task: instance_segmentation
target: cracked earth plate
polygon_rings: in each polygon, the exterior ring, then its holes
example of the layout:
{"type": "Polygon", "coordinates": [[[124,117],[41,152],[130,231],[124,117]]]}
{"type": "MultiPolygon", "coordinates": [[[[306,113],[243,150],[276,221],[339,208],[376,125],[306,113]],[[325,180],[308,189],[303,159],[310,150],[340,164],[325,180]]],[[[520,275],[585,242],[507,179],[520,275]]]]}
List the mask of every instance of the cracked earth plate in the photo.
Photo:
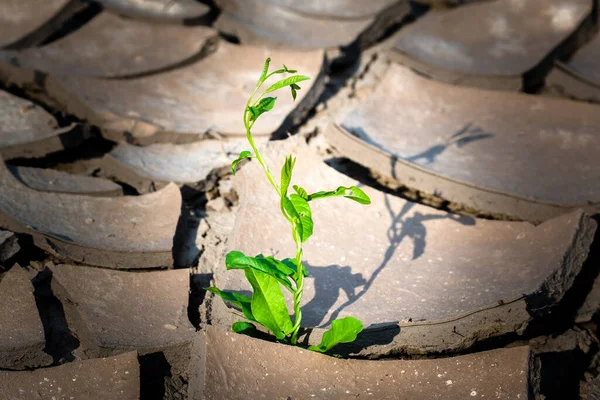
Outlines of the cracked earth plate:
{"type": "Polygon", "coordinates": [[[140,376],[137,355],[134,351],[120,355],[105,358],[73,362],[50,368],[16,372],[0,371],[0,400],[19,399],[28,400],[51,399],[139,399],[140,385],[140,376]]]}
{"type": "Polygon", "coordinates": [[[332,399],[355,398],[394,399],[466,399],[471,398],[514,399],[527,399],[529,386],[528,382],[533,366],[528,347],[494,350],[448,358],[416,360],[348,360],[323,355],[296,347],[263,341],[210,327],[201,333],[200,356],[190,385],[192,389],[191,397],[207,399],[240,399],[265,397],[275,399],[332,399]]]}
{"type": "Polygon", "coordinates": [[[199,61],[171,71],[139,78],[123,80],[91,79],[72,77],[57,77],[48,79],[45,86],[49,93],[76,115],[108,131],[121,136],[128,131],[134,140],[146,140],[157,135],[186,136],[192,141],[211,131],[227,136],[244,136],[245,132],[241,116],[247,100],[254,88],[265,59],[271,56],[273,68],[277,68],[284,63],[312,79],[304,83],[295,104],[288,92],[278,93],[277,106],[257,122],[252,132],[257,136],[272,134],[277,131],[285,131],[290,124],[303,118],[313,106],[323,90],[325,61],[322,51],[303,52],[277,51],[247,46],[238,46],[221,41],[215,53],[199,61]]]}
{"type": "Polygon", "coordinates": [[[49,169],[14,166],[8,166],[8,168],[15,178],[28,187],[37,191],[78,194],[83,194],[99,196],[118,196],[123,194],[123,190],[121,186],[107,179],[70,174],[65,172],[49,169]]]}
{"type": "Polygon", "coordinates": [[[169,182],[174,182],[179,184],[194,183],[204,180],[212,170],[229,166],[238,157],[240,152],[251,147],[245,139],[231,139],[229,140],[205,140],[183,145],[179,145],[164,143],[141,147],[123,143],[114,148],[102,161],[102,168],[106,173],[116,176],[120,181],[125,182],[134,187],[140,192],[148,192],[150,188],[169,182]]]}
{"type": "Polygon", "coordinates": [[[383,0],[368,2],[352,0],[340,0],[332,2],[311,1],[307,2],[294,2],[287,0],[221,0],[217,2],[223,11],[215,26],[220,30],[239,37],[243,43],[263,43],[276,44],[301,48],[334,48],[340,46],[350,46],[354,41],[360,50],[372,44],[391,26],[400,21],[410,13],[408,2],[383,0]]]}
{"type": "Polygon", "coordinates": [[[5,70],[4,75],[12,75],[11,80],[17,82],[35,82],[35,70],[61,76],[114,77],[126,77],[160,72],[196,61],[208,53],[206,43],[211,40],[216,40],[217,32],[210,28],[201,26],[155,25],[122,17],[105,12],[98,15],[85,25],[66,36],[43,46],[21,50],[7,51],[0,52],[0,57],[8,66],[0,65],[5,70]]]}
{"type": "MultiPolygon", "coordinates": [[[[35,368],[51,365],[53,361],[51,356],[44,352],[46,344],[43,326],[38,311],[33,293],[33,287],[27,274],[19,265],[15,265],[1,278],[0,283],[0,334],[0,368],[17,370],[35,368]]],[[[2,391],[0,382],[0,398],[2,398],[2,391]]]]}
{"type": "MultiPolygon", "coordinates": [[[[280,7],[289,9],[299,13],[321,18],[357,19],[362,18],[373,17],[383,10],[397,2],[397,0],[377,0],[366,2],[359,0],[336,0],[325,2],[318,0],[312,0],[300,2],[292,0],[263,0],[264,2],[280,7]]],[[[222,0],[224,4],[227,2],[222,0]]]]}
{"type": "Polygon", "coordinates": [[[524,87],[534,87],[542,83],[543,77],[551,68],[552,60],[567,54],[574,49],[581,35],[587,32],[591,25],[592,0],[563,1],[559,0],[506,0],[469,4],[451,10],[431,12],[400,32],[391,56],[401,63],[435,79],[450,83],[499,90],[520,90],[524,87]]]}
{"type": "Polygon", "coordinates": [[[596,37],[577,51],[569,61],[556,61],[555,67],[547,78],[546,84],[552,90],[564,95],[581,100],[600,103],[600,35],[596,35],[596,37]]]}
{"type": "Polygon", "coordinates": [[[143,380],[147,382],[142,389],[142,394],[157,390],[164,390],[167,398],[178,398],[187,391],[192,340],[196,334],[196,329],[191,325],[188,314],[190,278],[188,269],[145,272],[129,272],[69,265],[52,265],[52,290],[64,305],[66,317],[70,327],[80,340],[82,353],[89,357],[104,357],[121,353],[125,350],[135,349],[139,354],[143,380]]]}
{"type": "Polygon", "coordinates": [[[136,349],[143,354],[155,349],[188,343],[195,333],[195,329],[190,323],[187,312],[189,287],[189,273],[188,269],[146,272],[129,272],[62,264],[51,267],[53,291],[65,306],[67,315],[71,328],[75,330],[86,352],[96,357],[108,355],[123,349],[136,349]]]}
{"type": "Polygon", "coordinates": [[[479,210],[539,222],[581,208],[591,213],[600,211],[600,163],[596,150],[600,145],[600,116],[596,106],[559,99],[519,94],[461,88],[426,79],[403,67],[392,65],[378,87],[365,102],[347,114],[340,126],[330,125],[326,133],[329,142],[347,157],[409,187],[479,210]]]}
{"type": "Polygon", "coordinates": [[[70,126],[62,129],[52,115],[47,112],[41,107],[27,100],[18,97],[4,91],[0,91],[0,153],[5,159],[19,157],[38,157],[79,144],[83,137],[82,131],[76,127],[70,126]]]}
{"type": "Polygon", "coordinates": [[[173,265],[172,252],[173,241],[181,207],[181,195],[177,186],[172,184],[159,191],[147,195],[106,198],[69,194],[42,192],[31,189],[19,182],[10,172],[2,162],[0,168],[0,185],[3,189],[0,193],[0,226],[13,231],[33,234],[36,245],[62,258],[88,264],[116,268],[145,268],[168,267],[173,265]]]}
{"type": "Polygon", "coordinates": [[[0,4],[0,48],[18,48],[32,46],[40,43],[47,38],[54,32],[59,29],[61,25],[77,12],[83,8],[82,2],[77,0],[45,0],[42,2],[35,0],[3,0],[0,4]]]}
{"type": "Polygon", "coordinates": [[[195,0],[94,0],[102,5],[107,9],[117,13],[139,18],[145,18],[172,21],[194,20],[206,16],[210,11],[210,7],[195,0]]]}

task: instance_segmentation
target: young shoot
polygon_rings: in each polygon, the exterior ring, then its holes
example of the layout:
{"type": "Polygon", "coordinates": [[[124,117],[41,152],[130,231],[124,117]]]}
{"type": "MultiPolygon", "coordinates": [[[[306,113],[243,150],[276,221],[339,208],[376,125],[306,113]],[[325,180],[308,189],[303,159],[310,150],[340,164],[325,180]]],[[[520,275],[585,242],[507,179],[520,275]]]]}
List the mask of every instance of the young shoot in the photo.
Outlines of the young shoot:
{"type": "MultiPolygon", "coordinates": [[[[341,186],[331,191],[321,191],[310,194],[297,184],[292,186],[294,193],[289,193],[296,157],[289,155],[282,166],[280,179],[277,181],[268,167],[255,144],[251,131],[255,123],[261,115],[273,109],[277,97],[266,96],[280,89],[289,88],[294,101],[300,88],[299,83],[311,78],[303,75],[292,75],[281,79],[260,92],[266,80],[275,75],[294,74],[298,71],[285,67],[269,72],[270,58],[265,63],[257,84],[244,109],[243,121],[251,150],[242,151],[239,156],[232,164],[232,173],[235,174],[237,165],[246,158],[255,158],[263,169],[266,177],[278,196],[280,212],[291,225],[292,238],[295,244],[296,252],[294,257],[281,260],[260,254],[254,257],[248,256],[238,251],[231,251],[226,256],[226,269],[242,269],[253,290],[251,298],[236,292],[224,292],[213,286],[207,289],[242,311],[243,315],[250,322],[237,322],[233,324],[232,331],[240,333],[254,329],[257,323],[270,330],[279,341],[296,345],[302,321],[301,303],[307,271],[302,263],[303,245],[313,234],[313,222],[310,202],[331,197],[344,197],[365,205],[370,203],[369,197],[360,189],[354,186],[348,187],[341,186]],[[281,287],[290,292],[293,298],[293,321],[289,313],[281,287]]],[[[308,349],[319,352],[326,352],[339,343],[345,343],[354,341],[363,328],[363,324],[355,317],[346,317],[332,322],[330,329],[324,333],[321,343],[308,349]]]]}

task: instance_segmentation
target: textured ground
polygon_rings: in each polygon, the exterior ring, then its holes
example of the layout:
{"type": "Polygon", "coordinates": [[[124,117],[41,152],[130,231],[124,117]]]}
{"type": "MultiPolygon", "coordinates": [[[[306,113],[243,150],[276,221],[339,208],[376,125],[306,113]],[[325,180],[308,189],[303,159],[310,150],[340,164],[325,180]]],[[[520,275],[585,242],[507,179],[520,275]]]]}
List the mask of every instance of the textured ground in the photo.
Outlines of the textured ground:
{"type": "Polygon", "coordinates": [[[44,2],[4,0],[0,10],[0,399],[84,399],[389,398],[599,399],[600,235],[595,231],[600,214],[600,48],[596,0],[397,1],[185,0],[56,0],[44,2]],[[295,103],[282,93],[274,111],[262,117],[253,130],[267,162],[276,172],[287,153],[298,155],[294,182],[310,191],[358,184],[374,201],[368,208],[340,199],[314,206],[315,233],[305,248],[304,346],[317,343],[333,319],[352,314],[367,326],[356,342],[338,347],[340,359],[229,332],[241,314],[202,289],[214,283],[222,289],[249,290],[243,276],[224,269],[224,255],[230,250],[286,256],[295,250],[258,162],[245,162],[234,179],[228,166],[246,146],[241,114],[266,56],[310,76],[295,103]]]}

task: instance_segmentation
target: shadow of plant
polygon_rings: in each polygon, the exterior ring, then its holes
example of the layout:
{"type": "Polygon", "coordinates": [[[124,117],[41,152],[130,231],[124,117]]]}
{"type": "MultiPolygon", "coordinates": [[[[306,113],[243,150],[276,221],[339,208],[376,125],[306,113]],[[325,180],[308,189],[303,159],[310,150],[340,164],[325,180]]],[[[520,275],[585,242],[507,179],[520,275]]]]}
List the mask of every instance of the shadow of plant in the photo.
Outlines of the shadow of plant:
{"type": "MultiPolygon", "coordinates": [[[[393,154],[392,158],[396,161],[400,159],[413,163],[424,165],[430,165],[436,162],[438,157],[454,145],[459,148],[476,141],[492,138],[496,135],[486,131],[472,122],[468,122],[459,130],[447,138],[441,143],[432,145],[424,151],[410,156],[393,154]]],[[[363,128],[359,127],[342,125],[349,132],[367,142],[378,147],[389,154],[391,152],[368,135],[363,128]]]]}
{"type": "Polygon", "coordinates": [[[455,145],[460,148],[461,147],[472,142],[490,138],[495,136],[493,134],[486,132],[481,128],[473,125],[473,122],[469,122],[460,130],[444,141],[444,143],[432,146],[426,150],[418,154],[405,158],[406,161],[418,163],[416,162],[424,158],[426,165],[433,164],[440,155],[453,145],[455,145]]]}
{"type": "Polygon", "coordinates": [[[406,202],[398,213],[394,212],[391,204],[389,195],[385,195],[385,203],[391,222],[387,230],[388,245],[381,257],[381,262],[368,279],[359,274],[353,274],[350,266],[333,265],[324,267],[307,266],[310,276],[314,277],[315,297],[303,307],[305,325],[312,326],[319,324],[321,328],[330,325],[344,309],[353,304],[366,294],[381,273],[388,265],[399,245],[407,238],[413,241],[413,261],[425,254],[427,229],[425,223],[433,220],[448,219],[466,226],[475,225],[474,218],[452,214],[424,214],[418,211],[410,213],[416,203],[406,202]],[[337,308],[326,321],[322,322],[326,315],[339,299],[340,291],[344,291],[348,300],[337,308]]]}

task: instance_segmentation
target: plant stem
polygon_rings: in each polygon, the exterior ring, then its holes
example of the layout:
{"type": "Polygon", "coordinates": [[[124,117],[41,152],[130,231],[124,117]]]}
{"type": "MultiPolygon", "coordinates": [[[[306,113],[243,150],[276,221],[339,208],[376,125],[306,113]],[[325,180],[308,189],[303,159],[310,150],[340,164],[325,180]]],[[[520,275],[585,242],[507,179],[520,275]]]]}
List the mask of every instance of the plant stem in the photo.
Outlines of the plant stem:
{"type": "MultiPolygon", "coordinates": [[[[296,246],[296,256],[294,262],[296,266],[296,276],[292,278],[295,281],[296,289],[294,293],[294,309],[295,319],[291,336],[291,343],[296,344],[302,318],[302,313],[300,305],[303,294],[304,284],[304,267],[302,264],[302,257],[303,251],[301,238],[297,235],[294,223],[283,207],[283,196],[280,188],[276,183],[274,178],[257,148],[252,135],[251,130],[254,123],[249,121],[248,110],[251,103],[258,90],[264,81],[260,81],[247,102],[243,117],[248,142],[251,146],[256,158],[259,162],[265,173],[270,183],[275,189],[278,195],[281,199],[280,204],[281,211],[284,216],[293,226],[293,236],[296,246]]],[[[265,93],[263,92],[256,101],[257,103],[265,93]]],[[[265,79],[273,75],[273,73],[268,75],[265,79]]]]}
{"type": "Polygon", "coordinates": [[[294,294],[294,304],[295,322],[293,328],[292,334],[291,343],[295,345],[297,341],[297,338],[302,318],[302,314],[301,307],[300,303],[302,298],[303,293],[304,281],[304,267],[301,262],[303,249],[301,240],[294,235],[294,238],[296,242],[296,256],[295,260],[296,268],[296,275],[295,279],[296,285],[296,290],[294,294]]]}
{"type": "Polygon", "coordinates": [[[271,184],[275,189],[278,195],[280,196],[280,188],[276,183],[269,169],[264,161],[255,144],[253,137],[251,133],[251,126],[249,122],[247,117],[248,109],[253,98],[260,86],[257,86],[248,101],[244,112],[243,119],[244,124],[246,131],[247,139],[252,148],[257,159],[265,172],[268,179],[271,184]]]}

